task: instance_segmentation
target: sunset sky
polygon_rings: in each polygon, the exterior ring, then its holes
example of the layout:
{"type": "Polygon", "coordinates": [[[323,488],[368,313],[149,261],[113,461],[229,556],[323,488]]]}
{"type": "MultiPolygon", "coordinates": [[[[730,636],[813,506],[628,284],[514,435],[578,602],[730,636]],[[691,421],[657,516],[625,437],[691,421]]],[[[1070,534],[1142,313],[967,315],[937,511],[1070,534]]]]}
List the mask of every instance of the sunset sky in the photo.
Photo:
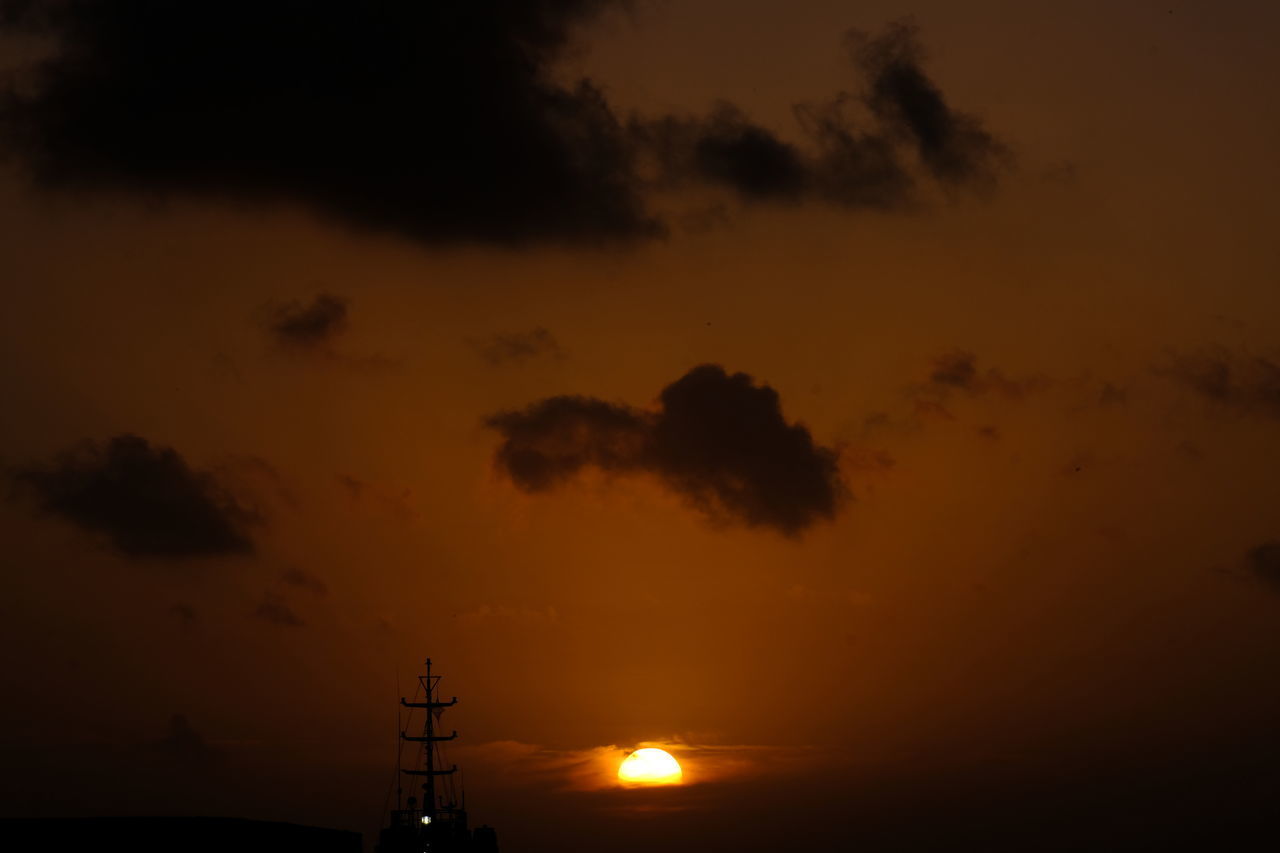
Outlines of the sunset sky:
{"type": "Polygon", "coordinates": [[[503,851],[799,849],[1103,849],[1261,821],[1280,791],[1280,249],[1279,6],[1270,2],[689,0],[280,1],[0,1],[0,445],[1,817],[211,813],[377,832],[394,767],[397,704],[428,655],[443,676],[473,821],[495,825],[503,851]],[[684,785],[621,789],[610,774],[627,751],[661,745],[683,762],[684,785]]]}

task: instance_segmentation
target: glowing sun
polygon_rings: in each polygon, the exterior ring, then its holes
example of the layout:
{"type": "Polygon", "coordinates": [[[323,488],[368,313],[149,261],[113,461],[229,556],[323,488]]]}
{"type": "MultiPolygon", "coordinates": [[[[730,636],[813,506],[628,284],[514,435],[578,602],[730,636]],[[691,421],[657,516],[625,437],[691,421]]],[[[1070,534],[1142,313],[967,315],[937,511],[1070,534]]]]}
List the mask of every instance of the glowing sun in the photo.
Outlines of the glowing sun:
{"type": "Polygon", "coordinates": [[[633,752],[624,759],[618,769],[618,779],[625,784],[636,785],[660,785],[679,784],[682,780],[682,769],[674,757],[663,749],[657,748],[643,748],[633,752]]]}

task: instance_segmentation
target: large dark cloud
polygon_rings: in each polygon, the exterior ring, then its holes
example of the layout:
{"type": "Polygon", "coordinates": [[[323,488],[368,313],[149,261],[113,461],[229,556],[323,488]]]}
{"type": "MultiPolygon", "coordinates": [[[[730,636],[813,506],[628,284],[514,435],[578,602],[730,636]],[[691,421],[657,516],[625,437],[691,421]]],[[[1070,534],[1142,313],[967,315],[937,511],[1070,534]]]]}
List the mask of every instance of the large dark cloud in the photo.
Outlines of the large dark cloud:
{"type": "Polygon", "coordinates": [[[587,466],[618,474],[650,473],[709,517],[755,527],[767,527],[795,536],[817,521],[833,518],[847,493],[839,473],[836,451],[816,444],[806,427],[785,421],[777,392],[742,373],[728,374],[718,365],[701,365],[662,390],[655,412],[586,397],[562,396],[544,399],[522,410],[499,413],[486,421],[504,437],[495,457],[499,467],[522,491],[542,492],[564,483],[587,466]]]}
{"type": "Polygon", "coordinates": [[[258,518],[253,511],[241,505],[212,474],[193,469],[174,449],[151,445],[145,438],[122,434],[103,443],[89,442],[64,453],[50,463],[25,466],[11,471],[15,482],[32,496],[42,509],[92,533],[103,536],[118,552],[131,557],[164,557],[181,558],[248,553],[253,549],[247,527],[258,518]]]}
{"type": "Polygon", "coordinates": [[[50,0],[3,3],[7,25],[56,39],[60,49],[35,77],[35,93],[10,99],[4,108],[4,134],[42,180],[53,184],[171,190],[263,200],[297,200],[353,225],[399,232],[430,241],[630,238],[657,230],[635,193],[625,135],[598,90],[586,81],[565,88],[548,79],[547,69],[565,47],[570,28],[613,0],[183,0],[50,0]]]}
{"type": "Polygon", "coordinates": [[[704,118],[640,117],[624,122],[592,82],[558,83],[551,73],[577,25],[622,0],[184,0],[46,0],[0,0],[9,30],[51,40],[57,48],[40,66],[24,69],[0,108],[2,139],[45,185],[175,192],[253,200],[299,202],[347,224],[433,242],[602,241],[650,237],[664,230],[646,205],[647,163],[657,161],[659,183],[694,181],[725,187],[748,199],[770,201],[820,200],[844,206],[893,207],[911,199],[917,171],[949,186],[991,182],[1005,151],[974,117],[954,110],[922,68],[916,30],[909,24],[894,24],[881,37],[851,36],[851,52],[859,92],[798,108],[804,146],[785,141],[726,103],[704,118]]]}

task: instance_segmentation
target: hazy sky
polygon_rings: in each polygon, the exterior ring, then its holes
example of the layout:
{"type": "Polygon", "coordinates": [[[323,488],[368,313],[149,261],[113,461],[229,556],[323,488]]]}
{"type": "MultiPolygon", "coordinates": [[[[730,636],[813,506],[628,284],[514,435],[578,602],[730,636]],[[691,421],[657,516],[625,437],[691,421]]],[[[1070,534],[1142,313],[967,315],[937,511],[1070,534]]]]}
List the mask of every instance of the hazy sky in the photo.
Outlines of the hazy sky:
{"type": "Polygon", "coordinates": [[[1275,803],[1280,703],[1280,382],[1278,6],[1260,2],[925,2],[498,0],[476,4],[51,1],[1,4],[0,205],[0,431],[4,704],[0,703],[4,816],[221,813],[375,831],[394,765],[395,701],[428,654],[445,676],[473,820],[495,825],[504,850],[769,849],[780,840],[903,850],[970,842],[979,849],[1074,849],[1239,826],[1275,803]],[[643,743],[663,744],[685,762],[687,785],[657,791],[614,790],[597,765],[643,743]]]}

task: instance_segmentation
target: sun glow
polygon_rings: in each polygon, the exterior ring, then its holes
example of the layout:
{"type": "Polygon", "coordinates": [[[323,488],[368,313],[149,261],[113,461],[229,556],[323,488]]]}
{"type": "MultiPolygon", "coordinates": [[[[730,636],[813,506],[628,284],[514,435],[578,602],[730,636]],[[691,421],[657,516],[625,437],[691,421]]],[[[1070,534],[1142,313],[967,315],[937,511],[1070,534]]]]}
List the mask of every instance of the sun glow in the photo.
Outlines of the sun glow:
{"type": "Polygon", "coordinates": [[[680,765],[671,754],[660,748],[643,748],[633,752],[624,759],[618,769],[618,779],[625,784],[634,785],[668,785],[681,783],[683,774],[680,765]]]}

